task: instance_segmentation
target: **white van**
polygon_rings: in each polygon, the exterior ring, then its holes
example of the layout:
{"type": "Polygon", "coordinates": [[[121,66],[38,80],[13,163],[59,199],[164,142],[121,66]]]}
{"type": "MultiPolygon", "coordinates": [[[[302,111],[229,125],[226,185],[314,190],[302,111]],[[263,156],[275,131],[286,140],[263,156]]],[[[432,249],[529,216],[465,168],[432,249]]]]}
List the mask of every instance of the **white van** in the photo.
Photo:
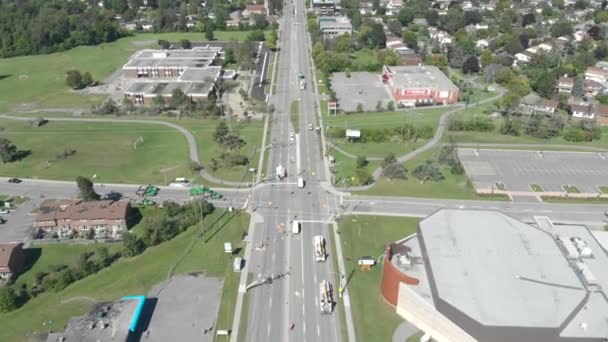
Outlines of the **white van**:
{"type": "Polygon", "coordinates": [[[305,184],[303,177],[298,177],[298,188],[304,188],[305,184]]]}
{"type": "Polygon", "coordinates": [[[292,223],[292,233],[295,234],[299,234],[300,232],[300,222],[296,220],[295,219],[292,223]]]}
{"type": "Polygon", "coordinates": [[[242,266],[242,259],[241,257],[237,257],[234,259],[233,266],[233,271],[236,272],[241,272],[242,266]]]}

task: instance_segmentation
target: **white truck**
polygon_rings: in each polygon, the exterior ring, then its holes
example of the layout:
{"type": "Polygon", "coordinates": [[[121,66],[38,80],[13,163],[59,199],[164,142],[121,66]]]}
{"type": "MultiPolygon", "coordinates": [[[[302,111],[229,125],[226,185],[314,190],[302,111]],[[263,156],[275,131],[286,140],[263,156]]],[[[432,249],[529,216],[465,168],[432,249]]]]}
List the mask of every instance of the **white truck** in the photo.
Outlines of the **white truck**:
{"type": "Polygon", "coordinates": [[[320,284],[320,310],[322,314],[331,314],[333,310],[333,302],[332,287],[330,283],[324,279],[320,284]]]}
{"type": "Polygon", "coordinates": [[[296,220],[295,219],[292,223],[292,233],[295,234],[299,234],[300,232],[300,222],[296,220]]]}
{"type": "Polygon", "coordinates": [[[278,165],[276,168],[276,177],[280,180],[286,177],[286,170],[282,165],[278,165]]]}
{"type": "Polygon", "coordinates": [[[303,177],[298,177],[298,188],[304,188],[305,184],[303,177]]]}
{"type": "Polygon", "coordinates": [[[313,240],[315,251],[315,261],[318,262],[325,262],[327,257],[325,245],[325,240],[323,236],[314,236],[313,240]]]}
{"type": "Polygon", "coordinates": [[[300,90],[304,90],[306,89],[306,85],[305,78],[304,74],[300,73],[298,76],[300,90]]]}

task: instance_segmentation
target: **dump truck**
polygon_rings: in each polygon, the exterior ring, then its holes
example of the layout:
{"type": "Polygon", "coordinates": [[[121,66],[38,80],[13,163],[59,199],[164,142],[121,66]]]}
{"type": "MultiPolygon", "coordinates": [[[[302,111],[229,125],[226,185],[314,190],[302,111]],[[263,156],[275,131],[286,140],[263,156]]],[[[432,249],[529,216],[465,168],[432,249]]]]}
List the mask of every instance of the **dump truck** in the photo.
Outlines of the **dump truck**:
{"type": "Polygon", "coordinates": [[[276,168],[276,177],[280,180],[286,177],[286,170],[282,165],[278,165],[276,168]]]}
{"type": "Polygon", "coordinates": [[[320,310],[322,314],[331,314],[333,310],[333,304],[332,287],[330,282],[323,280],[320,284],[320,310]]]}
{"type": "Polygon", "coordinates": [[[136,195],[143,197],[153,197],[157,195],[160,189],[159,188],[152,185],[142,186],[144,185],[140,186],[139,186],[136,192],[136,195]]]}
{"type": "Polygon", "coordinates": [[[325,245],[325,240],[323,236],[314,236],[313,240],[315,251],[315,261],[318,262],[325,262],[327,257],[325,245]]]}

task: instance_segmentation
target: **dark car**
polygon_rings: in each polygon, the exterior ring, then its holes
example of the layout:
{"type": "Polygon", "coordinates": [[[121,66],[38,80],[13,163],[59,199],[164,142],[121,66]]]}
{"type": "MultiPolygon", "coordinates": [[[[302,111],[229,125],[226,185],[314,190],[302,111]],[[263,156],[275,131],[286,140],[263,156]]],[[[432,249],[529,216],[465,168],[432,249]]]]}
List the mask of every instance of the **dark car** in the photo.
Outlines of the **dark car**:
{"type": "Polygon", "coordinates": [[[22,182],[23,181],[17,178],[11,178],[7,181],[10,183],[12,183],[17,184],[22,182]]]}

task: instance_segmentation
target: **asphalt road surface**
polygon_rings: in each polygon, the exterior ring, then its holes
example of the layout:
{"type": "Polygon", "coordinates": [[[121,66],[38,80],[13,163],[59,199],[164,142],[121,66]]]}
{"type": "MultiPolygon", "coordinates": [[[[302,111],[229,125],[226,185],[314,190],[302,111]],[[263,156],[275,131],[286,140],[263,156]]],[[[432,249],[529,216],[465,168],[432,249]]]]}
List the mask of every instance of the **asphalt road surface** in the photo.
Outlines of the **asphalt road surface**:
{"type": "Polygon", "coordinates": [[[319,285],[322,280],[329,280],[334,287],[334,299],[338,300],[337,292],[339,285],[335,283],[334,256],[330,254],[326,262],[316,263],[314,259],[313,236],[323,235],[329,245],[330,231],[329,227],[330,211],[336,206],[335,199],[320,188],[320,181],[326,181],[319,136],[315,131],[308,130],[308,124],[316,125],[315,95],[312,90],[312,73],[310,59],[310,48],[306,34],[304,2],[287,0],[281,22],[280,57],[277,79],[277,93],[272,100],[276,109],[270,127],[270,151],[268,161],[268,170],[274,170],[279,164],[287,169],[287,178],[275,185],[255,189],[251,205],[257,213],[263,215],[264,223],[256,227],[253,238],[254,245],[265,244],[262,249],[252,253],[249,269],[257,278],[261,273],[276,278],[272,283],[250,289],[249,310],[245,341],[342,341],[338,310],[326,316],[320,313],[319,285]],[[292,141],[289,134],[295,131],[290,120],[290,103],[299,99],[300,119],[299,133],[292,141]],[[290,231],[293,219],[301,220],[301,233],[295,235],[290,231]],[[298,73],[304,74],[307,85],[307,90],[299,90],[298,73]],[[305,188],[297,188],[298,174],[306,180],[305,188]]]}

